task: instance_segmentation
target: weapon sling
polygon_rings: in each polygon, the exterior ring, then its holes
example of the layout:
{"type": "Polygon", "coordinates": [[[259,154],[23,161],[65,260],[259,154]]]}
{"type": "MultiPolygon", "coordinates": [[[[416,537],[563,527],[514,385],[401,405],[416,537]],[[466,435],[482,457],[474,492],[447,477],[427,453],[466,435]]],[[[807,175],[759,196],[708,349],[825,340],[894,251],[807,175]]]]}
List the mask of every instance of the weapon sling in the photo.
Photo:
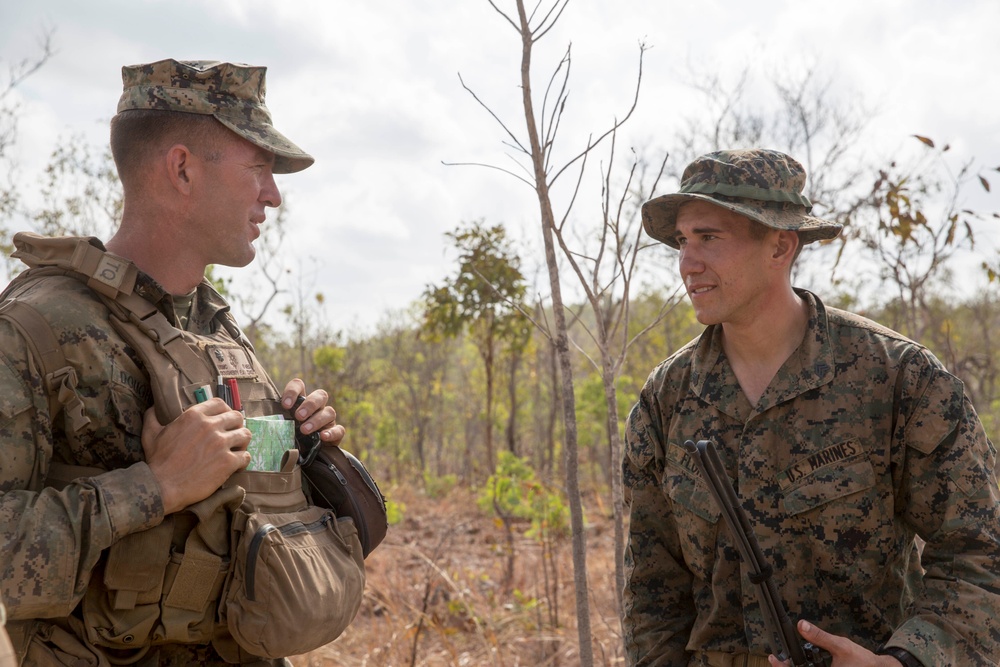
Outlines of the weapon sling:
{"type": "Polygon", "coordinates": [[[694,459],[733,536],[744,563],[748,566],[750,582],[756,586],[757,596],[769,637],[769,644],[774,655],[781,661],[791,660],[793,667],[819,667],[824,664],[817,648],[810,643],[802,643],[778,593],[773,578],[773,568],[765,561],[758,541],[730,481],[722,461],[712,441],[702,440],[695,443],[689,440],[684,443],[684,448],[694,459]]]}

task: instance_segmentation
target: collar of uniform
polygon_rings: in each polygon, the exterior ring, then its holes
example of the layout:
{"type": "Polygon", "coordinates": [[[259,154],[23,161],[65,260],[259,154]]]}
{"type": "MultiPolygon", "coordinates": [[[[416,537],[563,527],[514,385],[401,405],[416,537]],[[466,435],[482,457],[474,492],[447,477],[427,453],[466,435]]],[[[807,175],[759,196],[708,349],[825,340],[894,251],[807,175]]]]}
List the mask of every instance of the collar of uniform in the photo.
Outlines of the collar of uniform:
{"type": "MultiPolygon", "coordinates": [[[[206,278],[196,287],[196,295],[189,318],[188,330],[197,333],[211,333],[214,329],[213,322],[220,313],[229,310],[230,306],[225,300],[214,288],[206,278]]],[[[151,303],[158,309],[173,320],[174,313],[171,300],[166,298],[168,292],[150,276],[140,271],[136,280],[135,293],[151,303]]]]}
{"type": "Polygon", "coordinates": [[[190,317],[188,326],[189,330],[201,333],[211,333],[214,329],[214,322],[218,316],[230,309],[229,305],[208,280],[204,279],[198,286],[195,300],[190,317]]]}
{"type": "Polygon", "coordinates": [[[805,290],[796,289],[797,294],[805,300],[809,308],[809,317],[806,333],[800,345],[779,370],[757,406],[758,411],[762,411],[829,383],[834,377],[834,358],[825,306],[817,296],[805,290]]]}
{"type": "Polygon", "coordinates": [[[723,350],[721,326],[713,325],[706,328],[699,340],[692,359],[691,376],[691,389],[704,401],[727,415],[744,422],[755,412],[761,412],[801,394],[830,382],[834,375],[834,362],[825,308],[820,299],[807,290],[795,289],[806,302],[810,311],[806,333],[801,344],[779,370],[755,407],[751,405],[742,391],[723,350]]]}

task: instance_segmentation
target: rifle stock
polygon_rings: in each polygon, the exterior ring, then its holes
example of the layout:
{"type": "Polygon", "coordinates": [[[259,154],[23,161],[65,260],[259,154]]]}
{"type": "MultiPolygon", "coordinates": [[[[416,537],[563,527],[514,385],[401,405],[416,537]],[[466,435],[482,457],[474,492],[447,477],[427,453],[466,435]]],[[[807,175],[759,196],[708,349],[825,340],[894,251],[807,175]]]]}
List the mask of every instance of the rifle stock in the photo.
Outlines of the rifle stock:
{"type": "Polygon", "coordinates": [[[749,579],[756,587],[758,600],[769,637],[769,645],[773,654],[782,661],[791,660],[792,667],[821,667],[826,663],[821,657],[818,648],[809,643],[802,643],[779,595],[773,579],[773,568],[765,560],[751,525],[740,503],[719,455],[711,441],[703,440],[696,443],[689,440],[684,443],[684,448],[693,458],[708,486],[709,490],[734,538],[742,559],[749,569],[749,579]]]}

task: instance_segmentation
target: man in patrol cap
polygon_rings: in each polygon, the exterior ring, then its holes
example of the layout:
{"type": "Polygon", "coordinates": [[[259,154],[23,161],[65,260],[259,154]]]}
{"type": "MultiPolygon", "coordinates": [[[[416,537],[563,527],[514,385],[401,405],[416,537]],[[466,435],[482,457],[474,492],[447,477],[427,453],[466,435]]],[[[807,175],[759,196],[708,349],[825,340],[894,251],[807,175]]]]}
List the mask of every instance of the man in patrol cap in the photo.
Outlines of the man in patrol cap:
{"type": "MultiPolygon", "coordinates": [[[[265,68],[238,64],[173,59],[123,68],[124,90],[111,123],[111,147],[124,192],[121,224],[104,249],[96,239],[79,247],[95,249],[99,263],[89,286],[70,276],[41,274],[6,294],[28,304],[46,320],[68,365],[58,388],[51,385],[21,330],[7,319],[0,319],[0,546],[0,593],[7,605],[8,627],[24,665],[224,665],[214,642],[215,601],[222,583],[216,572],[194,572],[209,588],[178,593],[181,611],[206,607],[205,619],[191,618],[190,640],[164,640],[156,613],[127,634],[112,621],[120,609],[158,608],[157,596],[177,576],[168,534],[163,563],[130,561],[126,550],[113,548],[126,538],[154,528],[179,511],[213,495],[232,474],[248,466],[250,434],[242,413],[218,397],[193,405],[167,424],[157,414],[148,368],[112,325],[108,302],[98,298],[96,291],[118,295],[125,275],[134,276],[133,291],[189,339],[208,341],[239,363],[217,362],[219,375],[236,379],[246,390],[243,404],[273,405],[275,413],[291,409],[297,396],[306,397],[294,415],[303,433],[318,433],[323,442],[337,443],[346,435],[322,388],[308,392],[302,380],[292,379],[279,390],[268,378],[228,314],[229,306],[204,278],[207,265],[245,266],[252,261],[266,209],[282,203],[274,176],[308,168],[315,160],[274,128],[265,101],[265,68]],[[58,466],[87,466],[94,474],[55,484],[51,471],[58,466]],[[88,611],[105,598],[114,571],[119,588],[105,617],[88,611]],[[158,583],[153,592],[128,587],[133,577],[148,576],[158,583]]],[[[262,659],[241,651],[228,661],[259,665],[288,664],[284,659],[262,659]]],[[[362,590],[345,587],[351,597],[340,602],[356,612],[362,590]]],[[[41,241],[34,246],[58,256],[60,246],[41,241]]],[[[32,256],[42,263],[49,256],[40,250],[32,256]]]]}
{"type": "Polygon", "coordinates": [[[1000,657],[1000,497],[994,467],[997,456],[962,386],[926,348],[867,319],[824,305],[818,296],[791,285],[790,269],[803,244],[837,237],[841,226],[811,215],[802,165],[783,153],[761,149],[721,151],[699,157],[685,169],[679,193],[654,198],[642,207],[645,232],[679,251],[679,271],[703,333],[653,369],[627,421],[623,477],[631,517],[625,558],[624,623],[627,665],[778,666],[746,566],[684,442],[713,440],[774,573],[774,582],[802,637],[830,653],[833,667],[890,666],[996,665],[1000,657]]]}

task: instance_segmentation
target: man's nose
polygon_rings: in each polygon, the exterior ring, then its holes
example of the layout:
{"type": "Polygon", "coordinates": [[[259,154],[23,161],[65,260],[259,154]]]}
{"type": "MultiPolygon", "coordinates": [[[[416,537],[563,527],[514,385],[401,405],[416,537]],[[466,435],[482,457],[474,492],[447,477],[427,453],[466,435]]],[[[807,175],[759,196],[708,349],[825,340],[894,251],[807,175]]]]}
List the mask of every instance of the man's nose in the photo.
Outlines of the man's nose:
{"type": "Polygon", "coordinates": [[[679,272],[682,278],[692,274],[698,273],[704,270],[704,264],[698,256],[697,252],[686,245],[679,250],[679,272]]]}
{"type": "Polygon", "coordinates": [[[267,206],[277,208],[282,203],[282,197],[272,174],[269,173],[263,186],[259,200],[267,206]]]}

